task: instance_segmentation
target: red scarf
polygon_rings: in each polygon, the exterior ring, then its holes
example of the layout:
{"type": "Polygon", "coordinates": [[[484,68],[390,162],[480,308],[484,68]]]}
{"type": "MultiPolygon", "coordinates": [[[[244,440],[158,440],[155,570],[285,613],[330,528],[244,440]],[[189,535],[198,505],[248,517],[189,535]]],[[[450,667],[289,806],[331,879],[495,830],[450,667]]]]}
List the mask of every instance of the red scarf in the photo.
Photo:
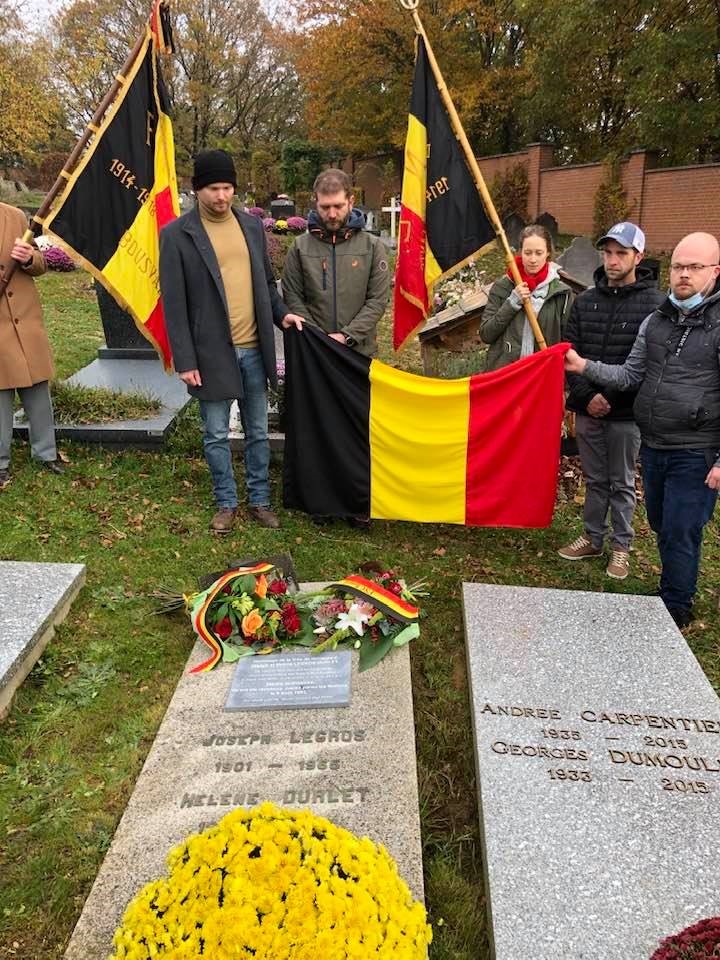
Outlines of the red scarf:
{"type": "MultiPolygon", "coordinates": [[[[515,255],[515,261],[523,282],[527,284],[531,293],[540,284],[545,281],[549,273],[550,261],[546,261],[545,265],[535,274],[528,274],[525,270],[521,255],[515,255]]],[[[514,278],[509,268],[506,275],[514,280],[514,278]]]]}

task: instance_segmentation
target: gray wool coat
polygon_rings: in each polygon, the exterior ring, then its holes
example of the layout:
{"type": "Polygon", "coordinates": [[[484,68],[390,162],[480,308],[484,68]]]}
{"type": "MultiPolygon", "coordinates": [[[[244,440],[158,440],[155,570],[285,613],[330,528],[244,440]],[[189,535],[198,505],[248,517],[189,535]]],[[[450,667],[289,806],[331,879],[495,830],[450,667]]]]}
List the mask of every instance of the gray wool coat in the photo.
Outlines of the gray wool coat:
{"type": "MultiPolygon", "coordinates": [[[[190,393],[202,400],[211,401],[243,398],[242,382],[230,330],[227,302],[219,264],[196,207],[167,225],[160,233],[160,287],[166,323],[176,371],[180,373],[196,369],[201,373],[202,387],[187,387],[190,393]]],[[[279,295],[267,251],[263,226],[259,219],[233,208],[246,240],[250,256],[254,302],[259,344],[268,381],[271,387],[277,387],[276,364],[273,323],[278,324],[289,311],[279,295]]]]}

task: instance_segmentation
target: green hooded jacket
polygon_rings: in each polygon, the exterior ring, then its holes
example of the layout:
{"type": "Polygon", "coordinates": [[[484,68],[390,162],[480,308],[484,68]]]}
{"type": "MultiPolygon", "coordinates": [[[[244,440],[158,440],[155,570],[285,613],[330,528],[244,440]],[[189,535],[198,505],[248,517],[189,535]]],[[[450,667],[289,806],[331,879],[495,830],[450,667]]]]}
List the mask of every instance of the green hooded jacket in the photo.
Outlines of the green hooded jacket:
{"type": "Polygon", "coordinates": [[[283,299],[292,313],[298,314],[328,333],[340,332],[348,338],[348,345],[363,355],[374,357],[377,353],[376,327],[387,306],[390,281],[387,253],[381,241],[363,229],[364,217],[353,209],[346,227],[334,235],[314,226],[318,221],[316,217],[310,216],[311,231],[298,237],[287,254],[282,279],[283,299]]]}
{"type": "MultiPolygon", "coordinates": [[[[515,286],[514,280],[504,275],[494,283],[489,293],[488,302],[484,309],[479,329],[482,340],[488,345],[486,371],[492,371],[520,359],[526,316],[522,305],[517,306],[515,297],[511,297],[515,286]]],[[[571,289],[555,275],[550,280],[546,297],[538,315],[538,321],[548,346],[561,342],[570,314],[573,297],[571,289]]]]}

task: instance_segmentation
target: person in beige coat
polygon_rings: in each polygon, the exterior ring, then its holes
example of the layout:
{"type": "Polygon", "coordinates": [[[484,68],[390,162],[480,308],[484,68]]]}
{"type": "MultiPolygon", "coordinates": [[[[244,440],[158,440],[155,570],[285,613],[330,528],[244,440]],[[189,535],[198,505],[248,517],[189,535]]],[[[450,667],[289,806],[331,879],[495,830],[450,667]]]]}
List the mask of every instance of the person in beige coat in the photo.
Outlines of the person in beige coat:
{"type": "Polygon", "coordinates": [[[33,279],[46,271],[44,256],[37,248],[21,239],[27,228],[26,215],[14,207],[0,203],[0,278],[4,279],[13,260],[17,264],[9,283],[0,299],[0,491],[10,483],[10,452],[13,428],[14,393],[18,393],[28,419],[32,456],[54,473],[61,473],[65,470],[57,457],[53,411],[49,390],[49,380],[54,373],[50,346],[43,322],[41,304],[33,279]]]}

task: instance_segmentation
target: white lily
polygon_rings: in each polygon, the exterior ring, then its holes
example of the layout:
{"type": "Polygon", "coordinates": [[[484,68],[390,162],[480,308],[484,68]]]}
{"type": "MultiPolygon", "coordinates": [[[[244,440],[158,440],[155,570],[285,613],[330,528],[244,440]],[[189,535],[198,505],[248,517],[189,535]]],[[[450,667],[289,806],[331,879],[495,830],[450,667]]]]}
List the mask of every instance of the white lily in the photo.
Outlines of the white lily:
{"type": "Polygon", "coordinates": [[[365,624],[370,620],[370,615],[362,610],[356,603],[353,603],[348,611],[339,614],[336,624],[336,629],[352,629],[361,637],[363,633],[365,624]]]}

